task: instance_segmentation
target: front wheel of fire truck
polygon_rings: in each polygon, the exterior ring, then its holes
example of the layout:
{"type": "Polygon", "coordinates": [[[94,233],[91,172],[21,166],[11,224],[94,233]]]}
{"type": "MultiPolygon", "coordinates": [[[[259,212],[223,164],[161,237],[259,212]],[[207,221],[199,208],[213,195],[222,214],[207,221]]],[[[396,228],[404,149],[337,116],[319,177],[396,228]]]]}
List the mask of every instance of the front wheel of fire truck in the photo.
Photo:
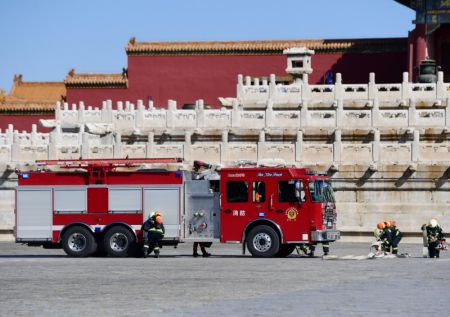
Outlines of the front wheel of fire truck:
{"type": "Polygon", "coordinates": [[[62,238],[62,243],[64,251],[70,256],[77,257],[85,257],[90,255],[96,251],[97,245],[94,237],[91,232],[87,229],[80,226],[76,226],[71,228],[67,229],[62,238]]]}
{"type": "Polygon", "coordinates": [[[255,257],[271,257],[275,256],[278,252],[280,247],[280,240],[278,235],[273,228],[266,225],[261,225],[252,229],[249,234],[247,238],[247,247],[250,253],[255,257]]]}
{"type": "Polygon", "coordinates": [[[125,228],[120,226],[116,226],[108,230],[104,237],[104,243],[103,245],[104,249],[109,256],[116,257],[125,257],[133,255],[136,248],[136,240],[133,234],[129,230],[125,228]]]}

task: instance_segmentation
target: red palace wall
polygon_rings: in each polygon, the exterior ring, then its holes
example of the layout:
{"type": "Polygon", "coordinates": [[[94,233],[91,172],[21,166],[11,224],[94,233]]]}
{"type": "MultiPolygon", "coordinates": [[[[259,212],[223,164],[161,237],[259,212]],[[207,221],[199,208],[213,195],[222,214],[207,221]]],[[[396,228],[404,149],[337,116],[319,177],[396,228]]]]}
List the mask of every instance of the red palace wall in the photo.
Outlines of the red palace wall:
{"type": "Polygon", "coordinates": [[[54,114],[47,114],[43,115],[39,114],[26,114],[20,115],[14,114],[0,114],[0,129],[4,132],[8,128],[8,124],[13,124],[15,130],[24,131],[30,132],[32,124],[36,124],[38,132],[50,132],[51,129],[41,127],[40,122],[39,124],[39,119],[54,119],[54,114]]]}
{"type": "MultiPolygon", "coordinates": [[[[218,97],[236,97],[237,74],[255,77],[268,77],[271,73],[281,76],[286,76],[285,70],[287,61],[286,56],[282,55],[196,55],[194,56],[128,56],[128,88],[67,88],[67,99],[70,104],[84,101],[85,105],[99,106],[105,100],[110,99],[114,102],[128,100],[135,103],[139,98],[146,102],[151,95],[157,106],[165,106],[169,98],[177,101],[179,107],[187,103],[193,103],[198,99],[204,99],[205,103],[218,108],[218,97]]],[[[310,76],[310,84],[322,84],[324,75],[329,69],[334,73],[342,73],[344,83],[367,83],[370,72],[376,72],[376,83],[401,83],[402,72],[407,71],[407,52],[383,52],[381,53],[341,53],[319,54],[312,56],[312,62],[313,72],[310,76]]]]}

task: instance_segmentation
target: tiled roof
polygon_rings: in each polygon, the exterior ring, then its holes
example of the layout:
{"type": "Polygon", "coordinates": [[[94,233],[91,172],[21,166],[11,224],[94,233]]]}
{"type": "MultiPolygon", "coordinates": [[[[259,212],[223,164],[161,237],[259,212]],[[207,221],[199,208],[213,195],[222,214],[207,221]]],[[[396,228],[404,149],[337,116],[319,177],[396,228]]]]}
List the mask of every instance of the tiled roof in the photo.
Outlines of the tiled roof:
{"type": "Polygon", "coordinates": [[[240,54],[248,55],[257,54],[282,54],[283,50],[291,47],[304,46],[315,51],[317,53],[340,52],[357,52],[402,51],[406,50],[407,42],[406,38],[361,39],[311,40],[284,40],[262,41],[239,41],[221,42],[217,41],[205,42],[137,42],[133,37],[129,42],[126,51],[128,55],[224,55],[229,54],[233,55],[240,54]]]}
{"type": "Polygon", "coordinates": [[[85,73],[75,74],[72,69],[67,76],[64,82],[67,88],[68,87],[98,88],[127,87],[128,83],[128,80],[126,75],[122,73],[110,74],[105,74],[85,73]]]}
{"type": "Polygon", "coordinates": [[[65,96],[67,91],[63,82],[26,82],[22,81],[20,75],[20,79],[15,79],[9,95],[5,97],[5,102],[21,102],[54,103],[59,100],[60,100],[62,95],[65,96]]]}

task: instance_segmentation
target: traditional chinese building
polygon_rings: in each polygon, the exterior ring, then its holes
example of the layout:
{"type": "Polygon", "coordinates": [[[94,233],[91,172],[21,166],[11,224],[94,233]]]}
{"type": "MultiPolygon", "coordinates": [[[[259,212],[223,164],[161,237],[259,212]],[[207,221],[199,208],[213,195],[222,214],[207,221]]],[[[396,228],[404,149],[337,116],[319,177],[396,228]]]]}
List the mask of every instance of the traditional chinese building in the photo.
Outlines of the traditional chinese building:
{"type": "Polygon", "coordinates": [[[446,76],[445,81],[450,80],[450,0],[395,0],[398,2],[417,12],[414,22],[416,28],[408,33],[408,73],[417,75],[416,70],[421,61],[427,58],[427,57],[436,60],[437,64],[441,66],[443,71],[446,76]]]}
{"type": "Polygon", "coordinates": [[[72,71],[65,79],[68,104],[84,101],[88,105],[99,106],[103,100],[110,99],[114,102],[121,100],[153,100],[157,106],[165,104],[169,98],[176,100],[179,106],[193,103],[198,99],[204,99],[207,105],[219,107],[218,97],[232,96],[235,91],[237,75],[243,73],[249,74],[254,77],[262,77],[269,73],[276,74],[278,82],[288,82],[293,79],[286,73],[285,57],[282,51],[292,47],[304,46],[315,51],[313,58],[314,71],[309,78],[311,84],[320,84],[325,82],[327,73],[331,82],[333,74],[342,73],[346,83],[355,83],[367,80],[369,73],[376,71],[378,80],[383,83],[400,81],[407,68],[407,38],[381,39],[259,41],[221,42],[139,42],[131,38],[126,48],[128,59],[128,68],[123,70],[122,74],[77,74],[72,71]]]}
{"type": "MultiPolygon", "coordinates": [[[[5,130],[9,124],[13,124],[16,129],[30,131],[32,124],[38,124],[40,119],[45,119],[54,117],[54,108],[55,102],[61,100],[66,94],[66,89],[63,82],[29,82],[23,81],[22,75],[16,75],[10,93],[0,92],[0,129],[5,130]]],[[[41,132],[46,130],[41,128],[41,132]]]]}

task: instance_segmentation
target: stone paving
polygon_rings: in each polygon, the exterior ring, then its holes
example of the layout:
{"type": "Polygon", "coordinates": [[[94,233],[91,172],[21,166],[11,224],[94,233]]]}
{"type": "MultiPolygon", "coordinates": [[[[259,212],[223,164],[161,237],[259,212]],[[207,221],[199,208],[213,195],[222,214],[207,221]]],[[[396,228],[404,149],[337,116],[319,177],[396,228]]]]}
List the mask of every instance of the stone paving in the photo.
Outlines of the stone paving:
{"type": "MultiPolygon", "coordinates": [[[[320,247],[315,258],[299,257],[296,253],[287,258],[259,259],[241,255],[241,245],[213,245],[211,258],[191,258],[192,244],[182,244],[178,248],[164,247],[160,259],[148,258],[69,258],[60,250],[48,250],[4,242],[0,246],[0,316],[179,316],[308,316],[377,316],[386,312],[394,316],[416,316],[431,313],[442,316],[446,315],[450,299],[449,284],[450,253],[442,253],[441,259],[425,259],[421,257],[422,248],[420,244],[401,245],[401,252],[408,252],[412,257],[401,259],[351,260],[322,261],[320,247]]],[[[364,255],[369,253],[369,244],[340,242],[332,245],[332,253],[336,255],[364,255]]]]}

